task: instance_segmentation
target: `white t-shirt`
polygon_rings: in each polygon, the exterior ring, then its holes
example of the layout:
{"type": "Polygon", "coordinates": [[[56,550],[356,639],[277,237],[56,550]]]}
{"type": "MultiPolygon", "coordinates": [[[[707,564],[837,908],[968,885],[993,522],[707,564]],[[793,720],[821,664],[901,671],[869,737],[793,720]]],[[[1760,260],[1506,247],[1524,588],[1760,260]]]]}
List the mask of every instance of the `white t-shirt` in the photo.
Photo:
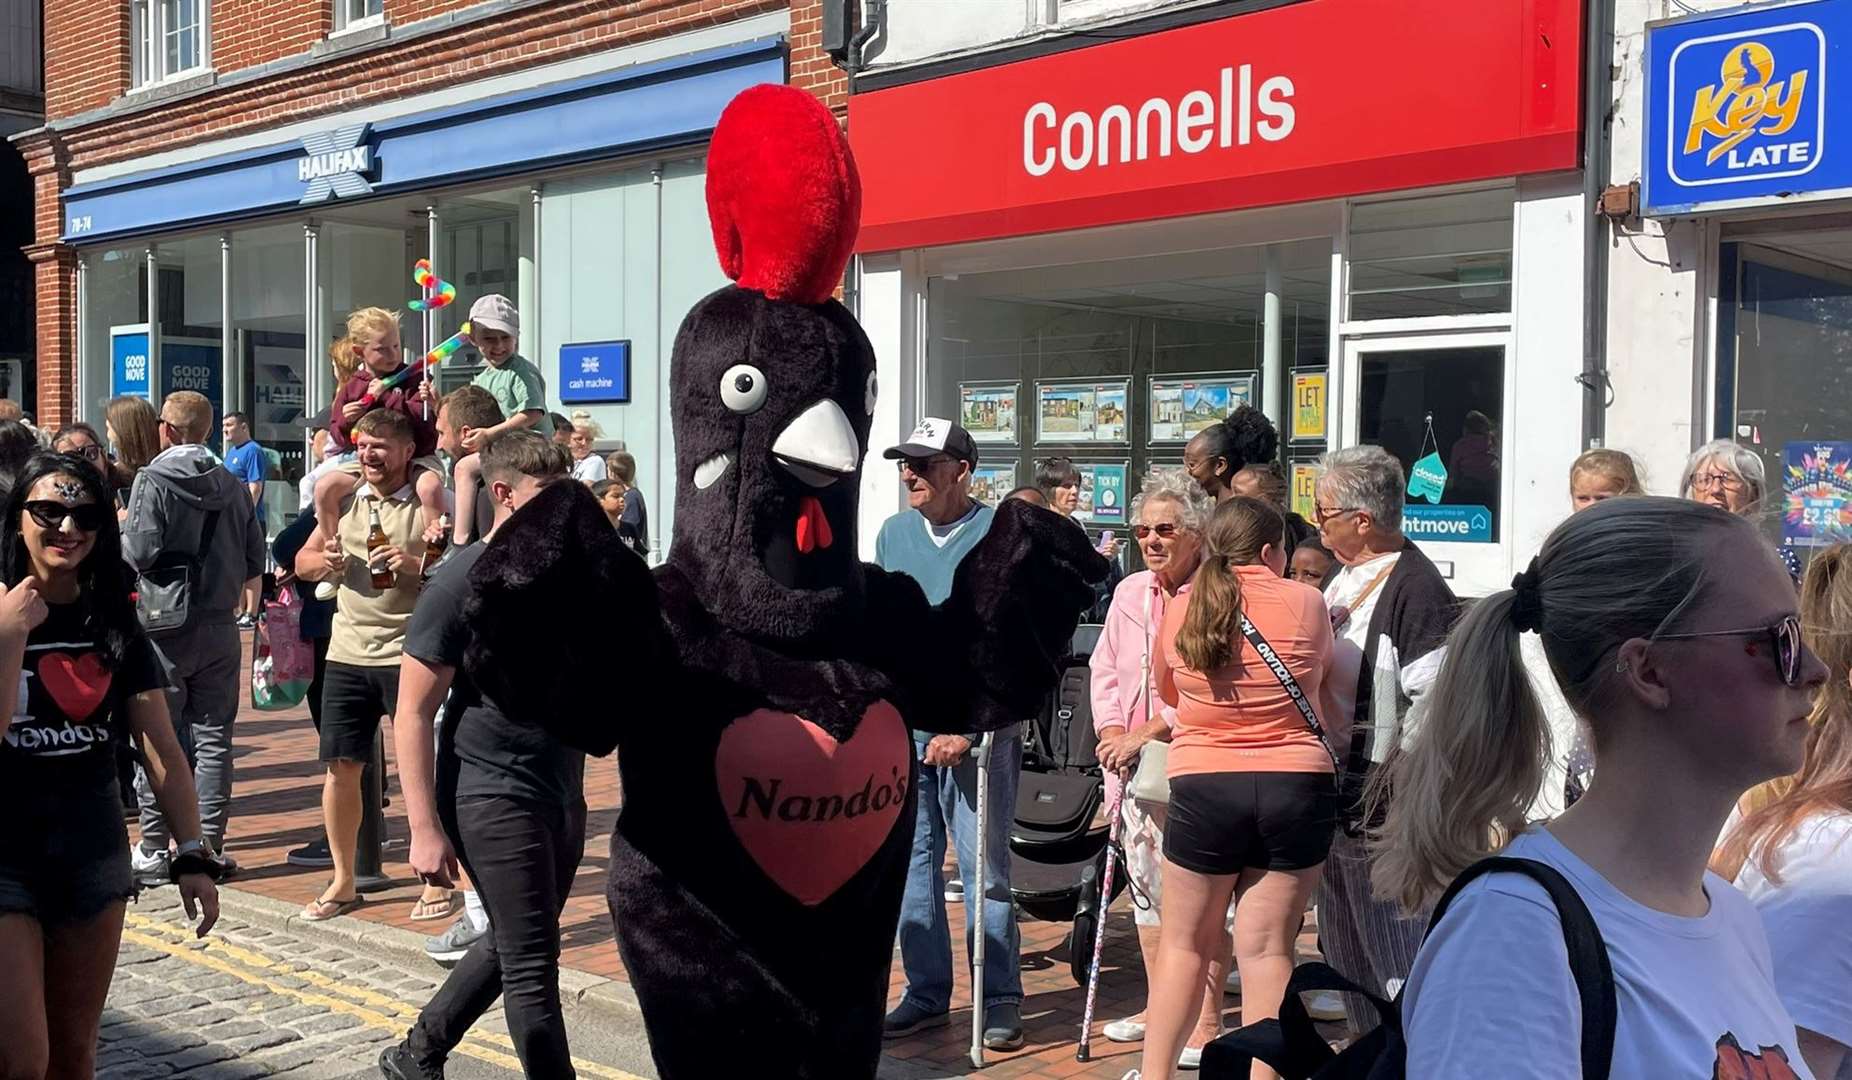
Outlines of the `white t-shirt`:
{"type": "Polygon", "coordinates": [[[607,462],[599,455],[594,453],[574,462],[571,472],[572,478],[588,485],[595,484],[606,479],[608,475],[607,462]]]}
{"type": "MultiPolygon", "coordinates": [[[[1754,902],[1766,928],[1778,992],[1797,1025],[1852,1047],[1852,813],[1819,814],[1803,821],[1779,851],[1780,886],[1771,883],[1754,859],[1744,865],[1736,885],[1754,902]]],[[[1849,1053],[1834,1080],[1852,1080],[1852,1057],[1849,1053]]]]}
{"type": "MultiPolygon", "coordinates": [[[[1798,1052],[1795,1028],[1775,991],[1768,944],[1755,909],[1746,898],[1715,873],[1704,877],[1711,910],[1693,919],[1659,912],[1629,899],[1545,830],[1532,830],[1513,841],[1504,854],[1546,862],[1569,878],[1590,910],[1606,944],[1616,984],[1618,1018],[1611,1074],[1616,1080],[1754,1075],[1814,1080],[1798,1052]],[[1788,1072],[1761,1068],[1785,1056],[1788,1072]]],[[[1407,1074],[1433,1080],[1497,1077],[1501,1080],[1572,1080],[1580,1075],[1581,1009],[1556,908],[1540,884],[1516,874],[1493,874],[1464,888],[1420,951],[1406,987],[1402,1014],[1408,1042],[1407,1074]]]]}
{"type": "Polygon", "coordinates": [[[1340,715],[1346,718],[1346,725],[1356,717],[1356,698],[1370,623],[1376,606],[1387,586],[1387,577],[1401,555],[1397,551],[1356,566],[1346,566],[1333,578],[1326,590],[1327,605],[1334,618],[1333,654],[1327,681],[1340,715]],[[1341,623],[1337,622],[1341,609],[1350,613],[1341,623]]]}

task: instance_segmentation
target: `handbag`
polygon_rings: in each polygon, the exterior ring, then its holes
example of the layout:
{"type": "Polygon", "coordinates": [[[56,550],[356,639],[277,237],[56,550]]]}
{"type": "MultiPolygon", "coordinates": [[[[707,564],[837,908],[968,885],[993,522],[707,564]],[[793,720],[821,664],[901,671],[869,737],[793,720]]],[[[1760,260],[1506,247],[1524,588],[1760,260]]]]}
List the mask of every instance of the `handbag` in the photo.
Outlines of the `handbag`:
{"type": "MultiPolygon", "coordinates": [[[[1152,740],[1140,748],[1137,766],[1127,786],[1127,792],[1134,798],[1151,805],[1169,805],[1170,790],[1167,770],[1169,742],[1152,740]]],[[[1152,652],[1157,630],[1151,625],[1152,591],[1147,591],[1144,600],[1143,620],[1144,628],[1144,647],[1141,659],[1141,676],[1145,706],[1145,723],[1150,724],[1152,709],[1152,652]]]]}
{"type": "Polygon", "coordinates": [[[294,707],[304,700],[314,675],[314,654],[310,644],[302,640],[300,630],[301,600],[292,586],[280,588],[275,598],[267,602],[254,636],[251,687],[252,707],[260,711],[279,711],[294,707]]]}
{"type": "Polygon", "coordinates": [[[138,575],[134,599],[138,616],[144,629],[151,634],[181,629],[190,619],[192,602],[203,583],[203,566],[213,541],[220,515],[219,509],[207,512],[195,551],[188,553],[163,552],[150,568],[138,575]]]}

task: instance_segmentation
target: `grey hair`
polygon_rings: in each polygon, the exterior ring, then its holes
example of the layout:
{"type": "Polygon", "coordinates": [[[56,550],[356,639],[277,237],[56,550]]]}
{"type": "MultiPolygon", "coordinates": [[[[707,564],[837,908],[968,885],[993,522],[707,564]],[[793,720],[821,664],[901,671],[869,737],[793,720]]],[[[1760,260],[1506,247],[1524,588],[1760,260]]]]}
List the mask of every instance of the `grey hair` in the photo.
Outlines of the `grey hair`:
{"type": "Polygon", "coordinates": [[[1330,452],[1319,461],[1319,484],[1327,487],[1345,509],[1356,509],[1368,512],[1377,525],[1390,532],[1401,532],[1407,484],[1404,468],[1395,457],[1380,446],[1362,445],[1330,452]]]}
{"type": "Polygon", "coordinates": [[[1153,468],[1146,476],[1140,492],[1132,501],[1130,508],[1130,522],[1135,525],[1140,521],[1145,504],[1154,500],[1171,501],[1179,507],[1179,525],[1185,530],[1201,534],[1214,507],[1213,501],[1189,476],[1185,469],[1178,467],[1153,468]]]}
{"type": "MultiPolygon", "coordinates": [[[[1445,655],[1422,716],[1403,752],[1393,755],[1372,786],[1370,804],[1387,810],[1375,840],[1375,891],[1412,912],[1424,910],[1467,865],[1502,848],[1528,825],[1528,810],[1552,757],[1550,725],[1523,663],[1513,590],[1504,590],[1477,602],[1449,635],[1445,655]]],[[[1532,569],[1536,576],[1537,624],[1550,672],[1571,708],[1588,724],[1598,751],[1609,736],[1600,716],[1614,676],[1615,654],[1626,641],[1651,638],[1679,627],[1717,579],[1715,545],[1733,533],[1762,545],[1750,522],[1706,504],[1664,497],[1645,496],[1603,501],[1566,519],[1546,540],[1532,569]]]]}
{"type": "Polygon", "coordinates": [[[1703,445],[1690,456],[1681,475],[1679,489],[1681,497],[1690,498],[1693,493],[1693,484],[1700,468],[1712,461],[1717,461],[1743,479],[1749,491],[1751,508],[1760,508],[1766,494],[1766,475],[1764,463],[1758,454],[1730,439],[1717,439],[1703,445]]]}

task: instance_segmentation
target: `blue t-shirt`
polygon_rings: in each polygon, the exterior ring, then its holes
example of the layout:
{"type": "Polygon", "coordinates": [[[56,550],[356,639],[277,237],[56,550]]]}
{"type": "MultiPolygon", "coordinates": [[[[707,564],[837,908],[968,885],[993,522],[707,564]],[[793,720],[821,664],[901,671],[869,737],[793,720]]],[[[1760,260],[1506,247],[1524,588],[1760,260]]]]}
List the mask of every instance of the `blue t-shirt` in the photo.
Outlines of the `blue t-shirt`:
{"type": "MultiPolygon", "coordinates": [[[[249,440],[240,446],[227,449],[223,459],[224,467],[244,484],[261,483],[267,479],[267,456],[261,446],[254,440],[249,440]]],[[[256,519],[261,523],[265,520],[265,503],[260,499],[255,504],[256,519]]]]}

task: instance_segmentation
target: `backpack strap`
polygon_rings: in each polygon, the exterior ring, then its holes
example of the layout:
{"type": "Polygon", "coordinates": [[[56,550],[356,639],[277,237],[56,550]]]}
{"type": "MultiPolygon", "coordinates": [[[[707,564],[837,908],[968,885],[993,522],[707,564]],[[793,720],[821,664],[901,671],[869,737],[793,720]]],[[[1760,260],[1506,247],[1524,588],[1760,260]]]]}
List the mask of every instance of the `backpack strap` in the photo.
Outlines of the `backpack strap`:
{"type": "Polygon", "coordinates": [[[1435,907],[1426,932],[1432,933],[1459,892],[1474,880],[1489,873],[1512,872],[1531,878],[1546,890],[1559,914],[1571,972],[1580,998],[1582,1018],[1581,1049],[1583,1080],[1608,1080],[1617,1023],[1616,989],[1608,953],[1597,923],[1573,885],[1556,868],[1532,859],[1497,856],[1475,862],[1454,879],[1435,907]]]}
{"type": "Polygon", "coordinates": [[[188,560],[190,569],[192,573],[191,590],[194,595],[198,595],[204,584],[203,569],[208,558],[221,513],[219,509],[209,510],[204,521],[197,550],[188,560]]]}

